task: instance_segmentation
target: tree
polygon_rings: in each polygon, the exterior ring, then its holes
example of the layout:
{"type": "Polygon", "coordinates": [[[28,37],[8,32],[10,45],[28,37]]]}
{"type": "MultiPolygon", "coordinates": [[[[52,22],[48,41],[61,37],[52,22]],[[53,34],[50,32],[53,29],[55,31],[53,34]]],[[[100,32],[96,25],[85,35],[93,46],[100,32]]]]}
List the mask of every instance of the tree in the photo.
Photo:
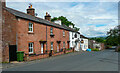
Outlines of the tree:
{"type": "Polygon", "coordinates": [[[111,30],[107,32],[107,36],[108,35],[106,39],[106,44],[108,45],[115,46],[120,45],[120,28],[119,30],[120,26],[119,24],[118,26],[117,26],[113,29],[111,29],[111,30]]]}
{"type": "Polygon", "coordinates": [[[74,26],[76,25],[70,21],[68,21],[68,19],[66,17],[62,16],[58,17],[55,17],[50,20],[53,22],[56,20],[61,20],[61,22],[62,24],[67,26],[68,28],[71,24],[72,25],[76,31],[79,31],[79,28],[75,27],[74,26]]]}
{"type": "Polygon", "coordinates": [[[90,40],[94,40],[100,43],[105,43],[106,41],[106,37],[93,37],[95,38],[90,38],[90,40]]]}

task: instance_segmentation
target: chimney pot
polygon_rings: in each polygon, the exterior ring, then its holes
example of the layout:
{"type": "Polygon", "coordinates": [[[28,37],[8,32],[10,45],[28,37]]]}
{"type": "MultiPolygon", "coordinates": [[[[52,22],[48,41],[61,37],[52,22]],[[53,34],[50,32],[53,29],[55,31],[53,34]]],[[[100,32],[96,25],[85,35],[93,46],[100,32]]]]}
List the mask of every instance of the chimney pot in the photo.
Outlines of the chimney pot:
{"type": "Polygon", "coordinates": [[[50,13],[49,15],[47,11],[46,13],[45,20],[51,21],[51,18],[50,13]]]}

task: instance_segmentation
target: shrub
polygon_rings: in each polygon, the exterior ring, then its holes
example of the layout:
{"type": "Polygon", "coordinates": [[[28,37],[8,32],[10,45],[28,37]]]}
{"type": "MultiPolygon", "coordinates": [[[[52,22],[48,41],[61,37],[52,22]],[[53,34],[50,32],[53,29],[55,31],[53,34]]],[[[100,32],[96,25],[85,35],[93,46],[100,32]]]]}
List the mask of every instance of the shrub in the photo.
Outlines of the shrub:
{"type": "Polygon", "coordinates": [[[119,53],[120,52],[120,48],[118,48],[119,53]]]}
{"type": "Polygon", "coordinates": [[[90,50],[94,51],[101,51],[97,48],[93,49],[90,50]]]}
{"type": "Polygon", "coordinates": [[[71,50],[69,47],[67,50],[71,50]]]}

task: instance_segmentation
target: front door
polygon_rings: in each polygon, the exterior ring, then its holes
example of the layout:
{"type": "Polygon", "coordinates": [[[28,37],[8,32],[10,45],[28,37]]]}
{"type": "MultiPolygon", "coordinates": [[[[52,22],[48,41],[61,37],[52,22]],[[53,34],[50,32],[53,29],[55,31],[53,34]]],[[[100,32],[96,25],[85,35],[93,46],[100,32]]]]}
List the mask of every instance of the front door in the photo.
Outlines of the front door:
{"type": "Polygon", "coordinates": [[[59,43],[57,43],[57,52],[59,52],[59,43]]]}
{"type": "Polygon", "coordinates": [[[9,61],[17,61],[17,49],[16,45],[9,45],[9,61]]]}
{"type": "Polygon", "coordinates": [[[68,50],[70,48],[69,45],[69,41],[68,44],[68,50]]]}
{"type": "Polygon", "coordinates": [[[44,45],[45,44],[41,43],[41,54],[43,54],[44,50],[44,45]]]}

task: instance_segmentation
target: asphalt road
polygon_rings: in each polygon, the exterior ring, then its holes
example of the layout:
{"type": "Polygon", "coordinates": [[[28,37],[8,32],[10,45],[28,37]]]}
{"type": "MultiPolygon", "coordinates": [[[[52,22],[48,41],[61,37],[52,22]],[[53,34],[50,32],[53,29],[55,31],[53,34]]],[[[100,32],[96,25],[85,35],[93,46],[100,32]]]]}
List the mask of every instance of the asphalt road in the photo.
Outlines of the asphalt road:
{"type": "Polygon", "coordinates": [[[84,52],[80,53],[82,52],[73,53],[65,55],[49,58],[42,61],[35,62],[25,65],[27,64],[11,68],[6,69],[3,71],[118,71],[118,53],[116,52],[113,51],[115,50],[103,50],[105,51],[93,52],[84,52]]]}

